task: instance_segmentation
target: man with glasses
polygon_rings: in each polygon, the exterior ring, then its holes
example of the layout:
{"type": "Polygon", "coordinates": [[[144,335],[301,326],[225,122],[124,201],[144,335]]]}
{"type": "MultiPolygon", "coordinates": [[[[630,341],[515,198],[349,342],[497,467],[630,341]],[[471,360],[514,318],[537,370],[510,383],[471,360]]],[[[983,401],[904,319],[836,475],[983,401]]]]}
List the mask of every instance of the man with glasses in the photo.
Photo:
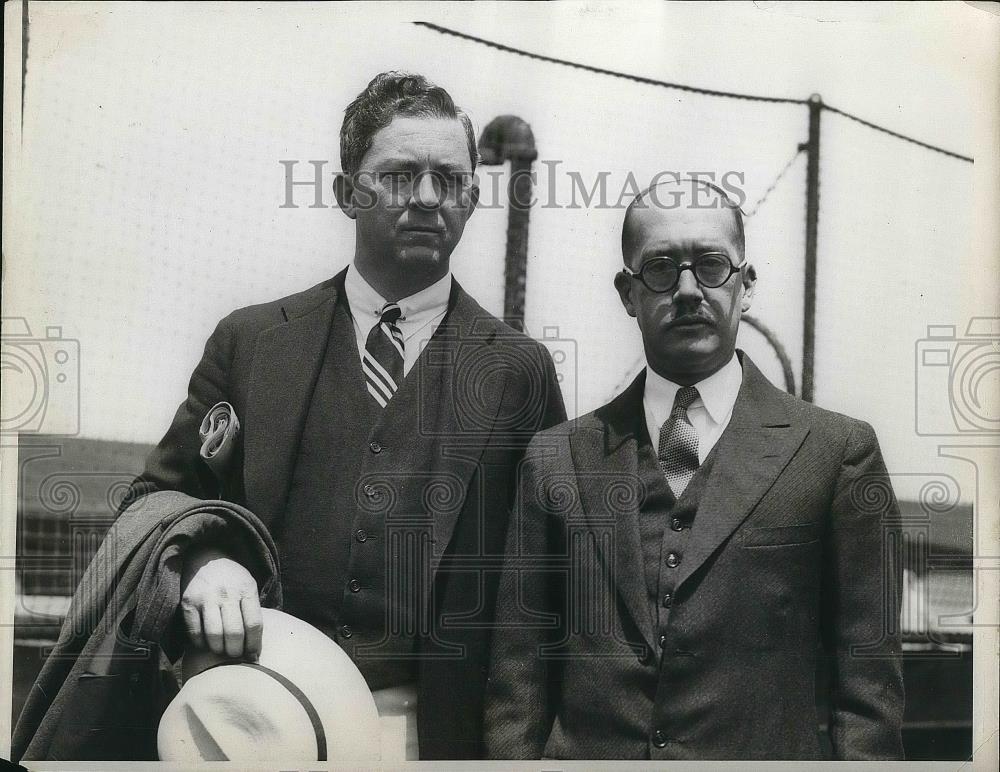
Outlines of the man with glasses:
{"type": "Polygon", "coordinates": [[[742,215],[722,190],[691,179],[657,185],[638,196],[626,212],[622,238],[624,267],[614,280],[624,308],[638,322],[648,367],[612,402],[564,427],[537,435],[526,453],[501,585],[486,714],[488,755],[495,758],[724,759],[900,759],[903,700],[898,636],[899,566],[887,548],[898,511],[875,436],[868,424],[806,404],[772,386],[744,353],[735,349],[740,317],[751,305],[757,274],[746,260],[742,215]],[[818,715],[817,676],[829,678],[829,716],[818,715]],[[828,723],[828,747],[819,729],[828,723]]]}

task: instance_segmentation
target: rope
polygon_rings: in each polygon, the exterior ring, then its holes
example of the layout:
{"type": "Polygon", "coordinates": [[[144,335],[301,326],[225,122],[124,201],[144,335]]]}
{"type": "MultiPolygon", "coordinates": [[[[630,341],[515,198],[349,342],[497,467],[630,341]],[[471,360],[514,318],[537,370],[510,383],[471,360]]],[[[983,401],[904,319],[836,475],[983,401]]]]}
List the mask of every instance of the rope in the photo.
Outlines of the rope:
{"type": "Polygon", "coordinates": [[[781,180],[791,168],[797,159],[806,149],[807,145],[804,143],[798,146],[795,152],[786,164],[760,198],[755,204],[752,209],[743,213],[743,217],[753,217],[775,189],[781,180]]]}
{"type": "MultiPolygon", "coordinates": [[[[623,79],[638,83],[708,96],[772,103],[796,104],[807,105],[809,100],[780,97],[771,97],[701,88],[683,84],[643,77],[540,54],[506,45],[427,22],[417,21],[414,24],[437,32],[484,45],[498,50],[536,60],[556,64],[594,73],[623,79]]],[[[916,139],[863,119],[838,108],[822,103],[822,108],[874,130],[934,152],[965,162],[974,163],[974,159],[916,139]]]]}
{"type": "Polygon", "coordinates": [[[874,130],[915,145],[968,163],[974,163],[974,158],[962,155],[937,146],[932,145],[873,123],[834,107],[824,104],[823,109],[836,114],[874,130]]]}
{"type": "Polygon", "coordinates": [[[658,80],[556,58],[516,48],[423,21],[417,21],[413,24],[444,34],[485,45],[492,48],[536,60],[570,67],[590,72],[624,79],[639,83],[711,96],[774,103],[807,104],[806,100],[790,98],[762,96],[700,88],[682,84],[658,80]]]}

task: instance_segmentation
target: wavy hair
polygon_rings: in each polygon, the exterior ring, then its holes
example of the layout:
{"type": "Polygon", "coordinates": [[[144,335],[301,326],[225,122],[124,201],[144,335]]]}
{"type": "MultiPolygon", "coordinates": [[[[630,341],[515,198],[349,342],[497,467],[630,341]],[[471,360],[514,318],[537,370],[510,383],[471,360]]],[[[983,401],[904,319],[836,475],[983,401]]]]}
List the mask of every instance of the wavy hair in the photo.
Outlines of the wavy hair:
{"type": "Polygon", "coordinates": [[[377,75],[367,86],[346,108],[340,135],[340,147],[342,170],[351,176],[357,172],[364,156],[371,147],[375,134],[398,116],[457,119],[462,123],[466,134],[473,172],[479,160],[475,135],[471,121],[467,114],[457,107],[449,93],[420,75],[397,71],[387,71],[377,75]]]}

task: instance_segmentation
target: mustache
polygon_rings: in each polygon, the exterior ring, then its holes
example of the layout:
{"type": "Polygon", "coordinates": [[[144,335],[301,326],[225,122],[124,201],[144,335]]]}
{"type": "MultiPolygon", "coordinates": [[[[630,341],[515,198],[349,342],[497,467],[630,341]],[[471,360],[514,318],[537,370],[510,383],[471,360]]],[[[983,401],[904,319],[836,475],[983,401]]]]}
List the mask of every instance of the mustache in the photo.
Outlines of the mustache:
{"type": "Polygon", "coordinates": [[[710,323],[714,322],[714,317],[708,312],[697,308],[687,309],[674,309],[674,313],[665,315],[663,321],[670,324],[692,322],[703,322],[710,323]]]}

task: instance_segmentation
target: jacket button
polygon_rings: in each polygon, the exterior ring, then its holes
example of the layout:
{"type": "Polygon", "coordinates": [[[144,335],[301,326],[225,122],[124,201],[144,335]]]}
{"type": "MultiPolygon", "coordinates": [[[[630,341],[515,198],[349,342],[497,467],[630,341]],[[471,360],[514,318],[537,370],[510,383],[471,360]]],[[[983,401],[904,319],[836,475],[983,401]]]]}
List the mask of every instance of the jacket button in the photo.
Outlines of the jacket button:
{"type": "Polygon", "coordinates": [[[672,594],[668,592],[669,593],[665,593],[662,599],[662,603],[663,607],[667,608],[671,607],[673,602],[673,598],[672,594]]]}
{"type": "Polygon", "coordinates": [[[673,518],[671,522],[671,526],[672,530],[679,532],[684,529],[684,523],[681,519],[677,518],[673,518]]]}
{"type": "Polygon", "coordinates": [[[363,489],[364,494],[370,498],[374,498],[377,494],[376,489],[371,485],[365,485],[363,489]]]}
{"type": "Polygon", "coordinates": [[[666,647],[667,641],[667,635],[660,635],[658,639],[659,648],[663,649],[666,647]]]}
{"type": "Polygon", "coordinates": [[[660,730],[656,730],[652,736],[652,741],[654,745],[658,748],[664,748],[667,744],[667,739],[664,733],[660,730]]]}
{"type": "Polygon", "coordinates": [[[674,568],[678,566],[681,561],[681,557],[676,553],[672,552],[667,555],[666,559],[666,563],[669,567],[674,568]]]}
{"type": "Polygon", "coordinates": [[[356,531],[355,537],[357,541],[362,543],[366,541],[368,537],[367,533],[364,529],[360,529],[356,531]]]}
{"type": "Polygon", "coordinates": [[[361,589],[361,584],[359,580],[355,579],[351,579],[348,585],[349,588],[352,593],[358,593],[361,589]]]}
{"type": "Polygon", "coordinates": [[[371,452],[375,454],[381,453],[383,448],[380,443],[376,441],[372,441],[369,445],[371,452]]]}
{"type": "Polygon", "coordinates": [[[353,634],[352,630],[348,625],[343,625],[340,629],[340,636],[346,639],[351,638],[353,634]]]}

